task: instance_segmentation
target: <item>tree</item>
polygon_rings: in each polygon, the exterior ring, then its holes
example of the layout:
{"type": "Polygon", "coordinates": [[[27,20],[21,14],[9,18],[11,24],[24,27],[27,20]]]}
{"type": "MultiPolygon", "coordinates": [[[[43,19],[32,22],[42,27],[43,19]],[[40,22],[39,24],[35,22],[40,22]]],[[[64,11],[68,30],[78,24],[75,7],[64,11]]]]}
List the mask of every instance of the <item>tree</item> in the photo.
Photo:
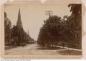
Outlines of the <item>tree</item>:
{"type": "Polygon", "coordinates": [[[17,46],[25,45],[27,41],[26,39],[26,35],[23,29],[21,27],[21,29],[16,26],[15,25],[12,29],[12,37],[14,41],[13,42],[14,45],[17,46]]]}
{"type": "Polygon", "coordinates": [[[57,16],[50,16],[45,22],[43,26],[40,30],[39,36],[38,39],[38,44],[43,47],[51,47],[49,48],[53,47],[56,47],[57,43],[61,40],[61,36],[60,32],[62,28],[61,28],[60,24],[61,18],[57,16]]]}
{"type": "Polygon", "coordinates": [[[11,43],[11,23],[8,17],[7,18],[7,14],[8,13],[4,12],[4,25],[5,37],[5,45],[9,46],[11,43]]]}

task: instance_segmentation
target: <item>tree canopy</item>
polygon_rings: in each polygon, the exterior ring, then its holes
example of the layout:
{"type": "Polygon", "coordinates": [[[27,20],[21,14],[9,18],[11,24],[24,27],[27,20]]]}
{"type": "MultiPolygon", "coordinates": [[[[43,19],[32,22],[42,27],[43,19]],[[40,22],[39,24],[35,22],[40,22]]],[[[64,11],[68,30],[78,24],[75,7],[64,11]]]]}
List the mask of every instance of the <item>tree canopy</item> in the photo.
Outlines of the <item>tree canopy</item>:
{"type": "Polygon", "coordinates": [[[49,16],[49,18],[44,21],[44,25],[43,26],[40,30],[39,36],[38,39],[38,44],[43,47],[53,47],[60,46],[58,45],[65,47],[63,46],[67,47],[76,48],[81,48],[81,4],[70,4],[67,6],[71,8],[70,11],[71,12],[72,12],[70,16],[65,15],[63,18],[62,20],[62,18],[55,15],[49,16]]]}

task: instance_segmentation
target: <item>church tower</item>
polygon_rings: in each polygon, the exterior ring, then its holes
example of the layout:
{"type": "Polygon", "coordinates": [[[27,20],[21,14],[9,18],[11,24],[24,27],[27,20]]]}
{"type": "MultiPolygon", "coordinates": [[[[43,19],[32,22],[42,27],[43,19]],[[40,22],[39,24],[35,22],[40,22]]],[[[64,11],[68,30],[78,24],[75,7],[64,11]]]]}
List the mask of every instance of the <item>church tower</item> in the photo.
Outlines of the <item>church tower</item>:
{"type": "Polygon", "coordinates": [[[18,28],[23,28],[22,25],[21,17],[20,8],[18,14],[17,25],[18,28]]]}

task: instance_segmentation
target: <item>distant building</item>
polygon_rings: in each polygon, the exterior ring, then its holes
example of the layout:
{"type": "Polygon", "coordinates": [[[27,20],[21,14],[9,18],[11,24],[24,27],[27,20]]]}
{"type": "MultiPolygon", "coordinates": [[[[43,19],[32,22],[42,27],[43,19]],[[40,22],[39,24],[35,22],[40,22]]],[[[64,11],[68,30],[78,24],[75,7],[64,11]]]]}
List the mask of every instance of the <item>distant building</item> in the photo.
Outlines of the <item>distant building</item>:
{"type": "Polygon", "coordinates": [[[18,15],[17,25],[15,25],[19,28],[23,28],[21,18],[20,8],[19,10],[18,15]]]}
{"type": "Polygon", "coordinates": [[[19,9],[17,22],[16,26],[13,28],[13,32],[14,44],[15,45],[21,46],[26,45],[26,44],[32,42],[30,41],[35,41],[29,36],[30,35],[26,33],[23,28],[21,17],[20,9],[19,9]]]}

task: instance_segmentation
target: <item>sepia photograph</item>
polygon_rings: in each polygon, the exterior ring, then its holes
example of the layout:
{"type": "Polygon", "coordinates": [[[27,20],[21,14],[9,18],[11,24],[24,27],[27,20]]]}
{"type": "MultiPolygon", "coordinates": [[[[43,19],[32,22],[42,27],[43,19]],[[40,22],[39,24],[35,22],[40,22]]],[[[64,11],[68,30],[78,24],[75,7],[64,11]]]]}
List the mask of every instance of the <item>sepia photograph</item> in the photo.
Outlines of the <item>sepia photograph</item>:
{"type": "MultiPolygon", "coordinates": [[[[4,18],[4,41],[5,55],[41,55],[47,55],[54,56],[52,55],[59,56],[81,56],[82,54],[82,4],[80,3],[70,3],[74,0],[49,0],[41,2],[40,1],[40,0],[25,1],[15,0],[13,2],[9,2],[9,0],[4,5],[4,14],[3,12],[4,18]]],[[[77,0],[75,1],[79,1],[81,0],[77,0]]]]}

